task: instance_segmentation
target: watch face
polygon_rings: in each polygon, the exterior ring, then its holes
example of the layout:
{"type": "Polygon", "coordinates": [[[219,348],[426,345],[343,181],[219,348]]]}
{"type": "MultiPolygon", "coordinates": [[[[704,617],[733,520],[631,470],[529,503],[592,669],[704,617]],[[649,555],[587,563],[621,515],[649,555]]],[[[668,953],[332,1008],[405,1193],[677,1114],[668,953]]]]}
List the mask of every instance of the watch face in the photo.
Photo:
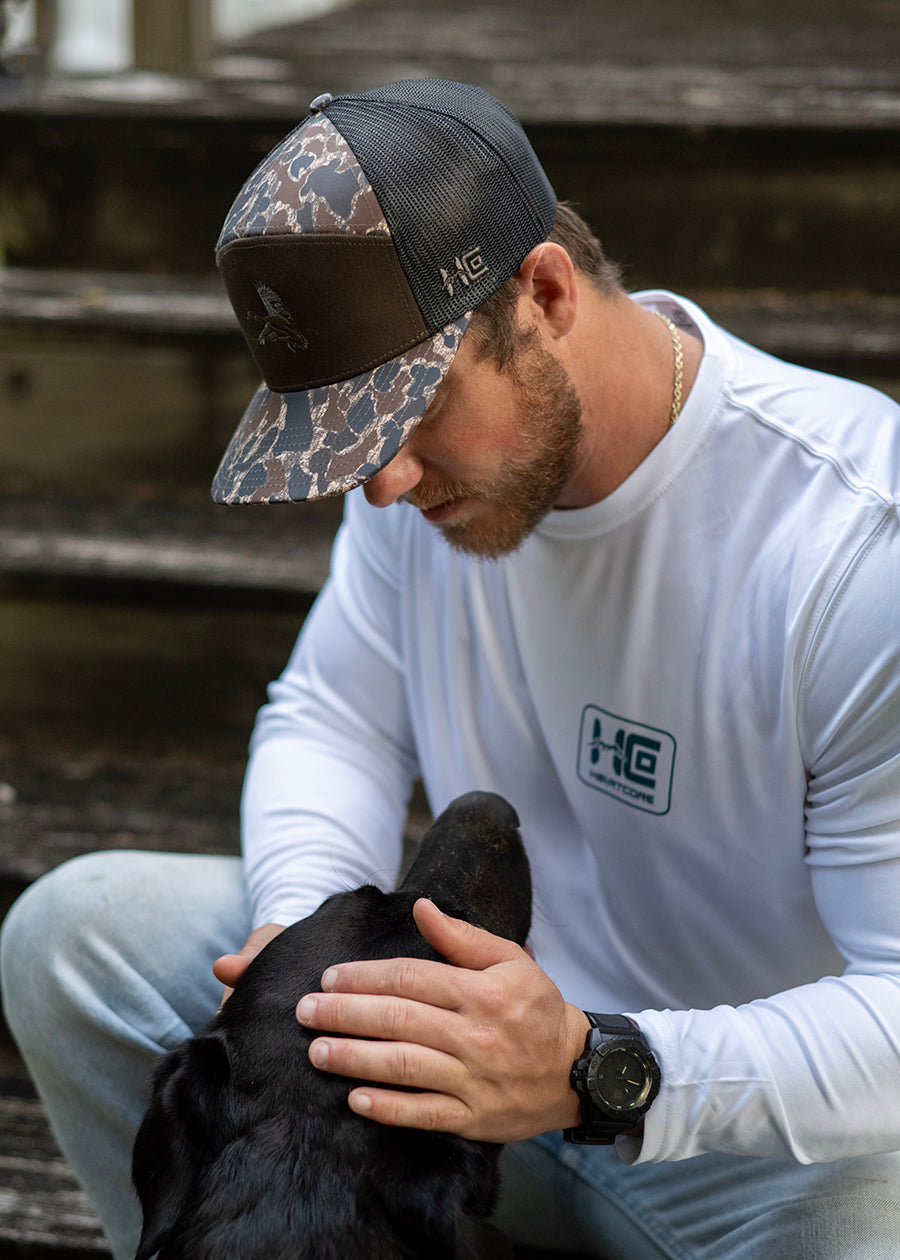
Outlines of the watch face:
{"type": "Polygon", "coordinates": [[[589,1094],[599,1106],[608,1111],[628,1112],[640,1107],[646,1100],[652,1087],[652,1078],[648,1067],[642,1055],[630,1047],[613,1045],[593,1054],[587,1068],[587,1084],[589,1094]]]}

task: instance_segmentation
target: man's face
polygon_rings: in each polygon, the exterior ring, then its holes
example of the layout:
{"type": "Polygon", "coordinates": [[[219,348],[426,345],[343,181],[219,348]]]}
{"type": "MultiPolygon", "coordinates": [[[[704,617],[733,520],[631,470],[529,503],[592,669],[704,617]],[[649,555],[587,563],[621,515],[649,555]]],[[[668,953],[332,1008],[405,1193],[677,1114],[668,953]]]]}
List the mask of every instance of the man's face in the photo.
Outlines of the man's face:
{"type": "Polygon", "coordinates": [[[465,339],[441,388],[417,429],[395,459],[365,484],[366,498],[377,507],[402,499],[420,509],[427,520],[439,528],[452,547],[475,557],[493,559],[516,550],[558,500],[573,471],[582,434],[580,404],[568,374],[536,337],[519,352],[512,372],[501,372],[491,360],[477,358],[474,345],[465,339]]]}

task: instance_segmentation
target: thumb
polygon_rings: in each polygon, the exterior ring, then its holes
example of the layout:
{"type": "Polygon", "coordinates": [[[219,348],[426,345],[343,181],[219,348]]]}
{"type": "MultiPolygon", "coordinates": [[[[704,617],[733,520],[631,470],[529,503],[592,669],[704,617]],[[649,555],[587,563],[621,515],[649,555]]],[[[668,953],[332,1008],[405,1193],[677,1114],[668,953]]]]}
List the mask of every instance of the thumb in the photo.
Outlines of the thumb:
{"type": "Polygon", "coordinates": [[[267,944],[284,930],[283,926],[276,924],[267,924],[254,930],[242,948],[237,953],[222,955],[214,961],[212,968],[215,977],[228,988],[233,988],[253,959],[267,944]]]}
{"type": "Polygon", "coordinates": [[[501,963],[511,961],[522,954],[520,947],[513,942],[462,920],[454,918],[441,911],[435,903],[426,898],[420,898],[414,905],[413,912],[416,923],[423,937],[452,964],[471,970],[483,970],[501,963]]]}

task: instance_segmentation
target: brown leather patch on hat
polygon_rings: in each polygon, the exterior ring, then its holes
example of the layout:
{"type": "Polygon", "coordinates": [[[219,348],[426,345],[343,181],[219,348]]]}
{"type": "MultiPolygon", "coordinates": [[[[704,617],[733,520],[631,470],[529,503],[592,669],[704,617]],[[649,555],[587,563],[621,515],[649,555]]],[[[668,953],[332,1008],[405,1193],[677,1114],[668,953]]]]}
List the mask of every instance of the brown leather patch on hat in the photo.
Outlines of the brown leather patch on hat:
{"type": "Polygon", "coordinates": [[[357,236],[343,233],[295,233],[245,237],[233,240],[221,250],[218,259],[228,293],[251,352],[269,388],[280,393],[299,391],[346,380],[387,362],[427,338],[429,334],[407,282],[391,238],[378,234],[357,236]]]}

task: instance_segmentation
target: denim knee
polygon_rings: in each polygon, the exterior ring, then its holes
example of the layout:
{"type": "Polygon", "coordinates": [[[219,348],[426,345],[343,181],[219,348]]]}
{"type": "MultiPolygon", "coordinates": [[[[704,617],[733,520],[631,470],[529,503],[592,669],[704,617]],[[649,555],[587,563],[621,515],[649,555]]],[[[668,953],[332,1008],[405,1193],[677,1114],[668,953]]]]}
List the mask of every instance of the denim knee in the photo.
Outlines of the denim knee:
{"type": "Polygon", "coordinates": [[[211,962],[218,954],[238,950],[250,929],[240,859],[126,850],[97,852],[70,860],[36,882],[12,908],[3,932],[3,991],[11,1030],[20,1044],[40,1037],[49,1020],[57,1040],[66,1022],[94,1027],[99,1019],[109,1030],[123,1023],[167,1047],[207,1021],[217,1006],[222,988],[212,975],[211,962]]]}
{"type": "Polygon", "coordinates": [[[39,879],[20,896],[8,913],[0,929],[0,991],[7,1023],[19,1045],[41,1038],[44,1019],[58,1019],[67,997],[65,986],[60,983],[60,960],[83,956],[85,932],[98,918],[98,901],[102,900],[104,883],[103,868],[111,855],[99,852],[72,859],[39,879]]]}

